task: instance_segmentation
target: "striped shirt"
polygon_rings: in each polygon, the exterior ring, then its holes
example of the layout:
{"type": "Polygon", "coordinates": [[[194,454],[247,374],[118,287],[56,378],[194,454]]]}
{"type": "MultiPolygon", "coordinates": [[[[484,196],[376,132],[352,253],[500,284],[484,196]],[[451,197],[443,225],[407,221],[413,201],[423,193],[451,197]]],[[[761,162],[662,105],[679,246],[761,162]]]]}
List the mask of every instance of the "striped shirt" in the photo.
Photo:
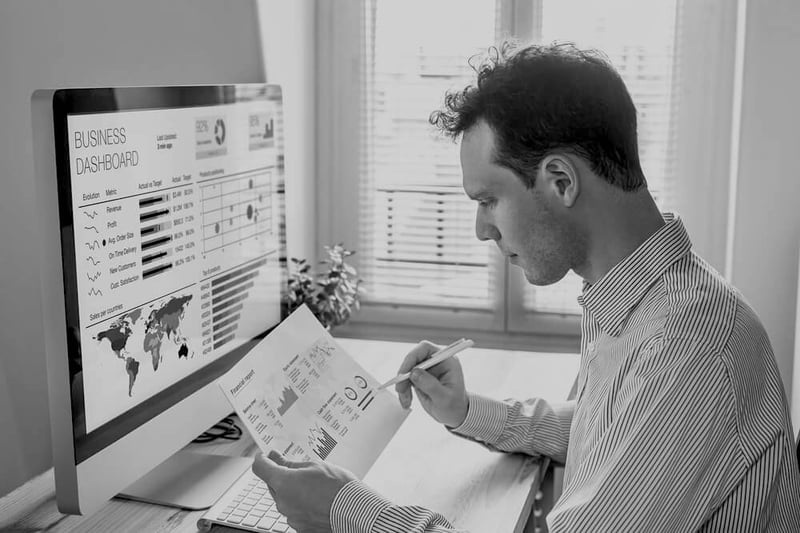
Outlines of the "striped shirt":
{"type": "MultiPolygon", "coordinates": [[[[465,423],[452,431],[497,450],[549,456],[565,463],[563,493],[546,519],[551,532],[800,532],[800,474],[784,391],[767,335],[757,316],[737,291],[691,250],[691,243],[679,218],[667,213],[664,226],[592,286],[586,282],[579,301],[583,309],[580,369],[575,400],[552,404],[541,399],[498,401],[472,394],[465,423]]],[[[394,505],[357,480],[344,486],[331,505],[332,533],[455,531],[442,516],[420,507],[394,505]]]]}

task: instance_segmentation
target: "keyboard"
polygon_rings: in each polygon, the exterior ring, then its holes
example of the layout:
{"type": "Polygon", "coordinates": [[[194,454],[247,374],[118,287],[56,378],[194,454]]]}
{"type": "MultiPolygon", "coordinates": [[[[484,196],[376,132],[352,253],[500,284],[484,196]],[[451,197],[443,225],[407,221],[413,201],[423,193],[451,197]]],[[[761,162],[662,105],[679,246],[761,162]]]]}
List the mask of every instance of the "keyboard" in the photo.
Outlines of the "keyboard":
{"type": "Polygon", "coordinates": [[[208,531],[215,523],[228,527],[256,533],[297,533],[287,524],[285,516],[279,513],[265,483],[248,468],[242,475],[198,521],[197,525],[200,531],[208,531]]]}

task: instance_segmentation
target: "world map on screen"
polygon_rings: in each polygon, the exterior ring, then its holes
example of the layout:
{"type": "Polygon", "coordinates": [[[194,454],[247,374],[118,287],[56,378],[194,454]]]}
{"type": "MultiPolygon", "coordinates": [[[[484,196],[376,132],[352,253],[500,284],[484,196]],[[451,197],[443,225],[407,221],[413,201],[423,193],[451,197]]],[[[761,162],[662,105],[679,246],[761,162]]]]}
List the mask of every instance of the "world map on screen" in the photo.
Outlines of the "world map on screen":
{"type": "Polygon", "coordinates": [[[145,308],[138,308],[122,315],[113,321],[109,327],[99,332],[93,339],[108,349],[110,355],[124,361],[124,370],[128,375],[128,396],[132,396],[141,363],[150,363],[156,372],[164,361],[165,357],[177,359],[186,358],[193,352],[186,337],[181,332],[181,326],[186,310],[192,299],[192,295],[176,296],[157,304],[148,305],[147,319],[143,318],[145,308]],[[140,345],[129,345],[131,337],[142,338],[140,345]]]}

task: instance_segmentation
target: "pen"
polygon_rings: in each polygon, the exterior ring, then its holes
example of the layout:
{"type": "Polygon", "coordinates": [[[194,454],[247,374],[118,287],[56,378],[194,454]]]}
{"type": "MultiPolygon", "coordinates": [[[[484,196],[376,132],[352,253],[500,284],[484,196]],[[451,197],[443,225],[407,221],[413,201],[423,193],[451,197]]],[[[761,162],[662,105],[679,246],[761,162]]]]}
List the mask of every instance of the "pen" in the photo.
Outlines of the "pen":
{"type": "MultiPolygon", "coordinates": [[[[414,367],[420,369],[425,370],[440,363],[441,362],[465,349],[474,345],[474,341],[463,338],[435,352],[432,356],[414,367]]],[[[385,383],[379,386],[377,390],[381,390],[410,378],[411,372],[407,372],[396,376],[385,383]]]]}

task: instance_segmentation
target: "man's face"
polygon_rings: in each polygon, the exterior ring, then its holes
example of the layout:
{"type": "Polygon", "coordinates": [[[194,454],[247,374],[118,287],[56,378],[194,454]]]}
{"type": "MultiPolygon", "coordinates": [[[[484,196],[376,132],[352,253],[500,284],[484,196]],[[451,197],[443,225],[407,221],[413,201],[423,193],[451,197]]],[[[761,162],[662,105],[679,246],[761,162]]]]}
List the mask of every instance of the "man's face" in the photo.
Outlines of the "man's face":
{"type": "Polygon", "coordinates": [[[461,145],[461,160],[464,190],[469,197],[478,202],[476,218],[476,234],[479,240],[494,240],[501,252],[508,257],[511,263],[522,268],[528,281],[535,285],[547,285],[560,281],[575,264],[577,239],[555,194],[542,184],[538,175],[535,186],[530,190],[511,170],[494,163],[494,133],[485,122],[481,121],[464,133],[461,145]]]}

